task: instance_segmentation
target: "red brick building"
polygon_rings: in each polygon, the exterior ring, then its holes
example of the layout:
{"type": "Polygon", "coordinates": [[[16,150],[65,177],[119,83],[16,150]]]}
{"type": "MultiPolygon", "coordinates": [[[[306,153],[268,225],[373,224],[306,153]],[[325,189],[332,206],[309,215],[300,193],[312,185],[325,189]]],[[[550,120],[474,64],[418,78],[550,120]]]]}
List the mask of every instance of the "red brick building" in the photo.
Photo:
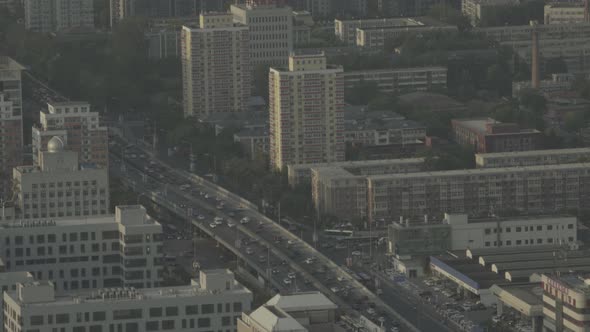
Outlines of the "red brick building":
{"type": "Polygon", "coordinates": [[[456,119],[452,120],[452,126],[454,138],[456,142],[463,145],[472,146],[477,153],[505,152],[535,150],[540,148],[540,144],[541,132],[535,129],[521,129],[517,124],[511,123],[502,123],[490,118],[485,118],[481,119],[456,119]]]}

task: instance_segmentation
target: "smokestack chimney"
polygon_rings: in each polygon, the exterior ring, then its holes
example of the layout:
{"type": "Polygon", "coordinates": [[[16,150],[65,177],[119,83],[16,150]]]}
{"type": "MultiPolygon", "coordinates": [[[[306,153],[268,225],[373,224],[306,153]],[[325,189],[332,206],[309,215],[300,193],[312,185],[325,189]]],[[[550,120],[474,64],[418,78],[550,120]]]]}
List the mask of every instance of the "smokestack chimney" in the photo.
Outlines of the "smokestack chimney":
{"type": "Polygon", "coordinates": [[[590,23],[590,0],[585,0],[584,3],[585,3],[584,16],[584,22],[589,23],[590,23]]]}
{"type": "Polygon", "coordinates": [[[539,41],[537,27],[538,21],[531,21],[530,24],[533,28],[532,33],[531,67],[532,65],[531,72],[531,87],[534,89],[540,89],[540,83],[539,60],[539,41]]]}

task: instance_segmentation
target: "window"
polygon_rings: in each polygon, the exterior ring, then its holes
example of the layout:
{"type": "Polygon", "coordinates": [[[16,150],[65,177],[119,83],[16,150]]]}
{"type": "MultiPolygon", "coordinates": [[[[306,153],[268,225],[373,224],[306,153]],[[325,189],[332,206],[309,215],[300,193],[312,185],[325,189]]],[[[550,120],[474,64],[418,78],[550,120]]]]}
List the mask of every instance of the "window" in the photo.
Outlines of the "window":
{"type": "Polygon", "coordinates": [[[202,310],[202,314],[209,314],[214,313],[214,305],[212,304],[203,304],[201,310],[202,310]]]}
{"type": "Polygon", "coordinates": [[[227,326],[231,325],[231,317],[229,316],[223,316],[222,319],[222,326],[227,326]]]}
{"type": "Polygon", "coordinates": [[[198,314],[198,305],[189,305],[185,307],[185,314],[188,315],[194,315],[198,314]]]}
{"type": "Polygon", "coordinates": [[[125,331],[128,332],[139,332],[138,323],[136,322],[130,322],[125,324],[125,331]]]}
{"type": "Polygon", "coordinates": [[[92,320],[95,321],[105,321],[106,319],[106,313],[104,311],[100,311],[98,312],[93,312],[92,316],[92,320]]]}
{"type": "Polygon", "coordinates": [[[572,224],[568,224],[567,228],[569,229],[573,229],[574,227],[574,225],[572,224]]]}
{"type": "Polygon", "coordinates": [[[34,326],[39,325],[43,325],[44,323],[44,316],[40,315],[34,315],[30,317],[30,324],[34,326]]]}
{"type": "Polygon", "coordinates": [[[484,232],[486,235],[491,233],[491,229],[487,228],[484,230],[484,232]]]}
{"type": "Polygon", "coordinates": [[[540,225],[539,224],[536,228],[537,231],[541,231],[542,230],[542,226],[540,225]]]}
{"type": "Polygon", "coordinates": [[[146,322],[146,331],[158,331],[159,329],[159,321],[150,321],[146,322]]]}
{"type": "Polygon", "coordinates": [[[162,308],[161,308],[155,307],[157,308],[150,308],[149,313],[150,311],[150,317],[162,317],[162,312],[163,312],[162,308]]]}
{"type": "Polygon", "coordinates": [[[547,225],[547,230],[552,230],[553,228],[553,226],[551,225],[547,225]]]}
{"type": "Polygon", "coordinates": [[[233,311],[236,312],[241,312],[243,311],[242,307],[242,303],[240,302],[234,302],[233,305],[233,311]]]}
{"type": "Polygon", "coordinates": [[[210,327],[210,318],[199,318],[197,321],[198,328],[201,328],[210,327]]]}
{"type": "Polygon", "coordinates": [[[142,310],[140,309],[129,309],[125,310],[114,310],[113,313],[113,319],[116,320],[120,320],[133,319],[142,318],[142,310]]]}
{"type": "Polygon", "coordinates": [[[166,316],[177,316],[178,314],[178,307],[166,307],[166,316]]]}
{"type": "Polygon", "coordinates": [[[59,324],[65,324],[69,323],[69,314],[57,314],[56,317],[56,323],[59,324]]]}
{"type": "Polygon", "coordinates": [[[542,244],[543,242],[544,241],[540,238],[537,239],[537,244],[542,244]]]}
{"type": "Polygon", "coordinates": [[[512,240],[507,240],[506,242],[506,246],[510,246],[512,244],[511,241],[512,240]]]}
{"type": "Polygon", "coordinates": [[[520,227],[516,227],[516,232],[521,232],[522,230],[522,228],[520,227]]]}
{"type": "Polygon", "coordinates": [[[522,243],[522,241],[520,240],[516,240],[516,245],[521,245],[522,243]]]}
{"type": "Polygon", "coordinates": [[[485,243],[485,247],[490,247],[490,242],[488,241],[486,242],[485,243]]]}
{"type": "Polygon", "coordinates": [[[174,329],[174,320],[163,320],[162,323],[162,330],[170,330],[174,329]]]}

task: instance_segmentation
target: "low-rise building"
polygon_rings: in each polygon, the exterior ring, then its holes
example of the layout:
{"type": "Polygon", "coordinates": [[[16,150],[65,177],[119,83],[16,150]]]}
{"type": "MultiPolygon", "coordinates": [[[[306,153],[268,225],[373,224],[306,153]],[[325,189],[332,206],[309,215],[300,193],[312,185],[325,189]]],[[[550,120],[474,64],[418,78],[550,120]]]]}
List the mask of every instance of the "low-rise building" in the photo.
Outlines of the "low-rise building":
{"type": "Polygon", "coordinates": [[[475,26],[479,26],[482,19],[486,19],[484,17],[494,10],[494,7],[503,6],[515,6],[519,4],[519,0],[462,0],[461,6],[461,10],[463,14],[469,18],[472,25],[475,26]]]}
{"type": "Polygon", "coordinates": [[[4,328],[10,332],[37,330],[41,332],[50,332],[61,328],[68,331],[161,331],[166,330],[187,332],[197,330],[236,331],[236,321],[242,312],[251,310],[252,293],[236,281],[231,272],[225,270],[201,271],[199,282],[192,280],[191,285],[160,288],[136,289],[132,287],[103,289],[96,291],[86,291],[69,295],[57,295],[51,282],[32,282],[19,284],[16,292],[8,292],[4,294],[6,318],[4,328]]]}
{"type": "Polygon", "coordinates": [[[576,163],[590,161],[590,148],[571,148],[569,149],[532,150],[526,151],[491,153],[479,153],[475,155],[476,168],[498,168],[522,166],[545,165],[550,165],[576,163]]]}
{"type": "Polygon", "coordinates": [[[160,28],[152,29],[146,32],[145,33],[145,38],[148,44],[147,51],[148,49],[148,57],[155,60],[169,58],[179,58],[181,51],[181,41],[179,29],[169,27],[171,28],[160,28]]]}
{"type": "MultiPolygon", "coordinates": [[[[549,95],[566,92],[571,90],[575,81],[575,76],[571,74],[562,73],[560,74],[552,74],[551,79],[541,80],[539,83],[538,91],[545,95],[549,95]]],[[[530,80],[526,81],[512,82],[512,93],[513,97],[517,98],[521,96],[524,92],[529,92],[532,88],[532,82],[530,80]]]]}
{"type": "Polygon", "coordinates": [[[346,143],[358,148],[362,149],[364,154],[370,156],[368,159],[381,159],[400,158],[413,155],[416,149],[424,145],[426,134],[426,127],[423,125],[414,121],[405,119],[404,117],[396,113],[388,111],[367,111],[363,108],[348,107],[345,111],[345,120],[344,137],[346,143]]]}
{"type": "Polygon", "coordinates": [[[533,150],[538,149],[540,144],[541,132],[535,129],[520,129],[517,124],[511,123],[502,123],[491,118],[480,118],[478,119],[454,119],[451,123],[455,140],[459,144],[473,147],[475,151],[481,153],[498,152],[521,151],[533,150]]]}
{"type": "Polygon", "coordinates": [[[234,142],[240,144],[249,157],[253,158],[258,155],[263,154],[269,154],[269,134],[266,128],[258,128],[246,128],[234,134],[234,142]]]}
{"type": "MultiPolygon", "coordinates": [[[[0,272],[0,293],[4,295],[4,292],[15,292],[19,283],[27,283],[35,281],[35,279],[31,273],[22,271],[24,272],[0,272]]],[[[0,315],[0,323],[3,328],[4,326],[4,315],[0,315]]],[[[0,300],[0,308],[4,313],[4,302],[0,300]]]]}
{"type": "Polygon", "coordinates": [[[244,312],[238,320],[237,327],[237,332],[300,332],[315,331],[338,332],[344,330],[334,323],[336,323],[336,311],[338,307],[324,295],[318,292],[309,292],[305,293],[297,293],[290,295],[276,295],[260,307],[250,313],[244,312]]]}
{"type": "Polygon", "coordinates": [[[47,144],[47,151],[41,151],[38,166],[19,166],[13,169],[13,181],[15,202],[20,218],[26,219],[35,218],[54,218],[74,216],[83,216],[106,215],[110,207],[108,168],[98,168],[93,164],[82,164],[78,162],[78,152],[64,150],[64,143],[61,138],[54,136],[47,144]]]}
{"type": "Polygon", "coordinates": [[[345,89],[352,89],[362,83],[375,83],[380,92],[385,93],[394,93],[420,91],[425,91],[433,89],[446,89],[447,85],[447,68],[443,67],[420,67],[416,68],[394,68],[370,70],[347,71],[343,74],[345,89]]]}
{"type": "Polygon", "coordinates": [[[305,185],[311,184],[312,176],[312,168],[318,169],[323,168],[343,169],[351,175],[377,175],[381,174],[413,172],[423,169],[425,158],[407,158],[405,159],[370,160],[362,161],[350,161],[316,164],[308,164],[290,165],[287,167],[288,175],[288,181],[290,186],[305,185]]]}
{"type": "Polygon", "coordinates": [[[0,244],[0,257],[4,262],[6,270],[12,272],[31,271],[36,279],[53,281],[58,292],[65,292],[108,287],[157,287],[162,280],[163,258],[162,226],[148,215],[143,206],[117,206],[115,216],[16,220],[0,223],[0,232],[3,238],[0,244]]]}
{"type": "Polygon", "coordinates": [[[587,327],[590,323],[590,319],[586,313],[590,306],[590,280],[586,274],[563,274],[550,273],[542,275],[543,299],[543,327],[544,331],[551,332],[568,331],[579,332],[586,331],[587,327]]]}
{"type": "Polygon", "coordinates": [[[555,2],[544,5],[544,25],[555,24],[577,24],[586,22],[585,17],[585,9],[584,4],[581,0],[580,2],[555,2]]]}
{"type": "Polygon", "coordinates": [[[393,17],[397,17],[401,16],[406,17],[411,17],[422,16],[427,15],[429,8],[440,3],[439,0],[378,0],[377,5],[380,14],[386,16],[393,17]]]}
{"type": "Polygon", "coordinates": [[[383,48],[385,45],[387,40],[398,38],[405,35],[423,35],[433,33],[454,33],[458,31],[456,25],[450,25],[424,17],[418,18],[409,18],[401,24],[393,24],[389,26],[375,27],[369,27],[357,28],[356,33],[356,45],[360,47],[373,48],[383,48]]]}
{"type": "MultiPolygon", "coordinates": [[[[394,18],[364,19],[356,19],[344,20],[336,19],[334,22],[335,34],[337,38],[349,45],[359,45],[358,40],[358,29],[364,30],[365,29],[386,29],[397,28],[401,34],[405,29],[425,27],[429,25],[423,21],[427,19],[423,17],[418,18],[402,17],[396,17],[394,18]]],[[[370,45],[361,45],[365,47],[370,45]]],[[[439,21],[437,24],[441,24],[439,21]]]]}

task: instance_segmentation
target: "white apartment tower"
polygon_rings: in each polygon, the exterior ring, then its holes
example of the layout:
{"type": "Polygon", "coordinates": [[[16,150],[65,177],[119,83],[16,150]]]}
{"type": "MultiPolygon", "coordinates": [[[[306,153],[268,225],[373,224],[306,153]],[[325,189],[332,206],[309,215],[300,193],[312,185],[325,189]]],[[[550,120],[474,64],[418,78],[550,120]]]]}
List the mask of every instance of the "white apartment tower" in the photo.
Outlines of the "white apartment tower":
{"type": "Polygon", "coordinates": [[[148,215],[144,206],[117,206],[115,216],[46,219],[31,219],[0,223],[0,257],[4,262],[6,270],[12,272],[30,272],[37,280],[49,280],[54,283],[57,291],[64,292],[110,287],[134,287],[139,288],[159,286],[162,280],[163,258],[162,247],[163,243],[162,226],[148,215]]]}
{"type": "Polygon", "coordinates": [[[34,164],[39,164],[39,153],[46,150],[49,140],[56,136],[60,138],[67,146],[69,150],[78,152],[79,159],[80,163],[91,163],[103,168],[108,167],[108,131],[107,127],[101,125],[98,112],[92,112],[88,102],[66,102],[48,103],[47,110],[40,111],[40,125],[32,127],[32,135],[33,157],[34,164]]]}
{"type": "Polygon", "coordinates": [[[289,55],[293,48],[293,12],[291,8],[284,5],[251,3],[253,4],[244,4],[232,5],[230,8],[234,22],[248,26],[250,38],[250,60],[252,69],[262,66],[287,66],[289,55]]]}
{"type": "Polygon", "coordinates": [[[195,117],[202,118],[215,113],[227,113],[244,111],[250,94],[250,86],[251,72],[249,58],[249,36],[248,27],[233,23],[232,15],[228,13],[206,13],[200,15],[198,27],[183,26],[181,34],[181,56],[183,76],[183,100],[185,117],[195,117]]]}
{"type": "Polygon", "coordinates": [[[290,55],[288,68],[271,68],[269,75],[270,146],[270,158],[272,167],[279,170],[288,165],[297,164],[332,162],[344,160],[344,123],[343,112],[344,94],[343,71],[342,67],[327,65],[325,54],[313,54],[309,55],[290,55]]]}
{"type": "Polygon", "coordinates": [[[9,57],[0,56],[0,196],[2,196],[10,191],[10,180],[13,168],[22,164],[23,140],[22,113],[22,89],[21,76],[22,72],[25,68],[9,57]]]}
{"type": "Polygon", "coordinates": [[[25,18],[25,27],[29,30],[43,33],[47,33],[75,28],[94,28],[94,9],[92,0],[24,0],[25,18]]]}
{"type": "Polygon", "coordinates": [[[39,166],[17,166],[13,171],[14,194],[16,207],[22,219],[37,218],[49,218],[106,215],[109,209],[109,191],[108,168],[98,168],[92,165],[79,165],[77,152],[64,150],[64,142],[58,137],[54,137],[48,143],[48,151],[40,153],[39,166]]]}

